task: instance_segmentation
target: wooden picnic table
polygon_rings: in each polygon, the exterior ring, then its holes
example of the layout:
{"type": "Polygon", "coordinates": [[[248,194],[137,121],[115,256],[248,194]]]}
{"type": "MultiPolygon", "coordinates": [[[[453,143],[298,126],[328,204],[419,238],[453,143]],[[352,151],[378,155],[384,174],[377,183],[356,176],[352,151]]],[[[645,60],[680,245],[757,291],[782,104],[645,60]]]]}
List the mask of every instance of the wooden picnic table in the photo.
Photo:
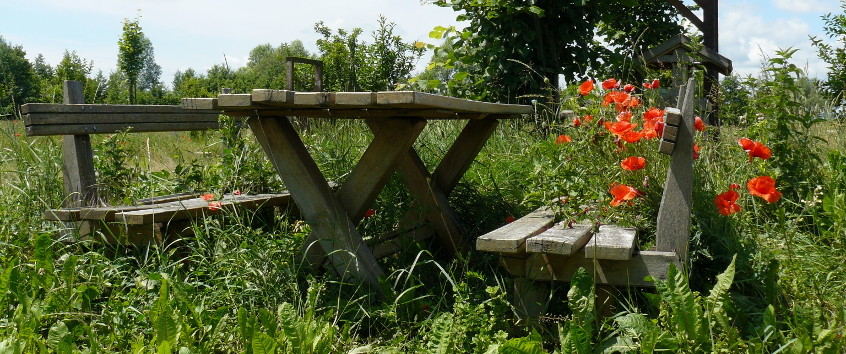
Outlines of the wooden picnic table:
{"type": "Polygon", "coordinates": [[[219,110],[230,116],[248,117],[247,122],[313,231],[305,245],[309,261],[320,263],[325,255],[330,265],[338,274],[372,284],[375,291],[379,292],[378,277],[384,275],[376,261],[373,250],[364,243],[356,227],[386,184],[392,173],[398,169],[414,201],[411,208],[400,223],[399,233],[416,228],[418,233],[423,232],[421,227],[435,233],[448,251],[454,254],[467,252],[471,246],[461,235],[458,221],[447,197],[451,193],[495,129],[500,119],[513,119],[532,112],[532,106],[480,102],[417,92],[400,91],[378,92],[298,92],[283,90],[256,89],[246,94],[222,94],[215,98],[185,98],[182,103],[182,109],[219,110]],[[374,134],[373,140],[337,192],[332,190],[292,124],[287,119],[291,116],[315,118],[363,119],[374,134]],[[469,121],[436,167],[430,172],[412,146],[428,122],[433,119],[469,121]]]}

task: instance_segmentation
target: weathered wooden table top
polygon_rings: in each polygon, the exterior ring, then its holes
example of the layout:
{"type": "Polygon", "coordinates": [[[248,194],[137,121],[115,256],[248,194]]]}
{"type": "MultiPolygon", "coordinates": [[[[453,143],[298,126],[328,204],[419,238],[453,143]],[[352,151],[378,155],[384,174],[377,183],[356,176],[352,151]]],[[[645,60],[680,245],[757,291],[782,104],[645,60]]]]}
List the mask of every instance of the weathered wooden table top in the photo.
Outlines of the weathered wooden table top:
{"type": "Polygon", "coordinates": [[[360,92],[299,92],[283,90],[255,89],[252,93],[242,94],[222,94],[215,98],[183,98],[182,108],[192,110],[222,110],[233,116],[266,115],[282,115],[333,118],[367,118],[411,116],[432,119],[479,119],[486,118],[501,119],[518,118],[524,114],[530,114],[534,111],[531,106],[525,105],[490,103],[410,91],[360,92]]]}

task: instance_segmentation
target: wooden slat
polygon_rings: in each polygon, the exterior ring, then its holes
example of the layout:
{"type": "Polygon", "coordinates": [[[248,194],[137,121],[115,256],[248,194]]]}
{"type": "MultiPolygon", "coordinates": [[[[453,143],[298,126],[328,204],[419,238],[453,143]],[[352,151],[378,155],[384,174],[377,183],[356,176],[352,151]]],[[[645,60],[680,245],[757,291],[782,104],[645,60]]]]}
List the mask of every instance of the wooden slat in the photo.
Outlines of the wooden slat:
{"type": "Polygon", "coordinates": [[[546,230],[554,223],[554,212],[545,206],[530,213],[529,214],[477,238],[476,245],[477,250],[490,252],[513,253],[519,253],[525,251],[525,241],[530,237],[537,235],[546,230]]]}
{"type": "MultiPolygon", "coordinates": [[[[190,111],[179,105],[122,105],[100,104],[63,104],[41,103],[29,103],[22,106],[22,114],[49,113],[92,114],[134,114],[138,113],[155,114],[215,113],[213,108],[192,107],[190,111]],[[201,112],[204,110],[213,110],[208,112],[201,112]]],[[[182,102],[208,102],[208,100],[217,100],[210,98],[206,99],[198,98],[185,98],[182,102]]]]}
{"type": "Polygon", "coordinates": [[[142,205],[159,204],[188,199],[199,197],[202,193],[189,192],[185,193],[180,193],[167,195],[141,199],[137,200],[136,203],[138,205],[142,205]]]}
{"type": "Polygon", "coordinates": [[[253,110],[227,110],[226,114],[233,117],[262,116],[293,116],[315,118],[356,119],[379,118],[406,117],[419,117],[429,119],[459,119],[474,120],[483,119],[487,120],[506,119],[516,119],[522,117],[518,115],[487,114],[473,113],[457,113],[442,109],[377,109],[323,108],[293,108],[291,109],[263,109],[253,113],[253,110]]]}
{"type": "Polygon", "coordinates": [[[695,87],[692,77],[688,82],[679,102],[681,106],[680,124],[677,140],[671,158],[657,219],[656,242],[656,248],[660,251],[675,251],[683,262],[687,259],[691,220],[693,180],[693,149],[694,111],[694,97],[695,87]]]}
{"type": "Polygon", "coordinates": [[[242,195],[237,196],[228,194],[221,200],[222,208],[217,210],[213,210],[209,209],[209,202],[198,198],[192,199],[160,205],[154,205],[142,210],[130,211],[123,212],[115,214],[115,220],[129,224],[149,224],[197,217],[203,214],[208,215],[223,213],[226,207],[236,205],[253,209],[261,207],[268,207],[278,205],[287,204],[291,200],[290,195],[286,193],[274,194],[242,195]]]}
{"type": "Polygon", "coordinates": [[[674,264],[680,268],[679,260],[675,252],[643,251],[634,255],[627,261],[595,259],[586,258],[584,252],[577,252],[572,256],[568,257],[551,254],[532,254],[525,261],[525,276],[536,281],[556,281],[569,282],[578,268],[584,268],[588,273],[593,275],[597,284],[603,284],[621,286],[654,287],[654,283],[645,281],[645,276],[651,276],[655,279],[666,280],[669,265],[674,264]]]}
{"type": "Polygon", "coordinates": [[[63,208],[61,209],[48,209],[44,211],[43,219],[49,221],[64,221],[68,222],[73,221],[79,221],[81,213],[81,208],[63,208]]]}
{"type": "Polygon", "coordinates": [[[181,102],[181,108],[188,110],[215,110],[219,109],[218,104],[218,98],[183,98],[181,102]]]}
{"type": "Polygon", "coordinates": [[[292,105],[293,103],[294,92],[286,90],[257,89],[256,89],[252,90],[252,102],[264,104],[277,106],[292,105]]]}
{"type": "Polygon", "coordinates": [[[26,134],[29,136],[72,135],[91,134],[109,134],[130,129],[132,133],[142,132],[192,131],[216,129],[220,126],[217,121],[209,122],[173,123],[153,123],[111,124],[90,124],[68,125],[35,125],[26,127],[26,134]]]}
{"type": "Polygon", "coordinates": [[[217,101],[218,107],[222,108],[235,107],[252,107],[252,94],[220,94],[217,101]]]}
{"type": "Polygon", "coordinates": [[[29,126],[34,125],[84,125],[105,124],[158,123],[193,122],[202,122],[217,121],[220,113],[219,112],[207,113],[191,113],[191,111],[176,113],[109,113],[105,114],[99,113],[32,113],[25,116],[25,125],[29,126]]]}
{"type": "Polygon", "coordinates": [[[375,107],[377,101],[375,92],[339,92],[335,94],[335,106],[364,106],[375,107]]]}
{"type": "Polygon", "coordinates": [[[593,225],[589,224],[575,224],[572,228],[568,227],[568,222],[565,221],[556,225],[548,230],[526,240],[526,252],[533,253],[544,253],[570,256],[583,247],[591,237],[593,233],[593,225]]]}
{"type": "Polygon", "coordinates": [[[458,111],[499,114],[530,114],[534,111],[531,106],[525,105],[501,104],[476,101],[418,92],[408,91],[387,91],[387,92],[377,92],[377,104],[381,106],[389,106],[409,108],[439,108],[458,111]]]}
{"type": "Polygon", "coordinates": [[[294,92],[294,105],[306,107],[311,106],[328,107],[334,104],[334,98],[335,94],[326,92],[294,92]]]}
{"type": "Polygon", "coordinates": [[[636,239],[636,230],[632,228],[625,228],[614,225],[601,225],[598,231],[584,247],[584,253],[586,258],[591,258],[613,260],[630,260],[634,251],[636,239]]]}

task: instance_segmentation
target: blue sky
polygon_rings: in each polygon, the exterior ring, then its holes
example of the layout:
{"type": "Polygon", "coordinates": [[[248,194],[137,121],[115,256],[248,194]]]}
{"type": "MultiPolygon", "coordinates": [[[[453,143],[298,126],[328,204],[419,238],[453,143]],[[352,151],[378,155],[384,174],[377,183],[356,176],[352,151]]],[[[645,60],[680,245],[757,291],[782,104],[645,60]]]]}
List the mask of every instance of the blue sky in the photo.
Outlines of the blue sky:
{"type": "MultiPolygon", "coordinates": [[[[140,9],[140,23],[146,36],[153,42],[157,62],[163,69],[163,81],[170,83],[176,71],[191,67],[203,71],[224,61],[224,53],[230,66],[239,67],[246,63],[249,51],[257,45],[267,43],[275,45],[300,39],[310,51],[316,50],[314,43],[318,36],[312,28],[316,22],[323,21],[332,29],[362,27],[367,34],[376,29],[379,14],[398,24],[394,32],[408,41],[417,40],[429,41],[428,32],[437,25],[455,25],[455,14],[451,9],[421,4],[421,0],[279,0],[273,1],[163,0],[0,0],[0,35],[14,44],[23,46],[30,60],[41,52],[52,66],[58,63],[65,49],[75,51],[80,56],[94,61],[95,70],[100,69],[107,75],[116,68],[117,46],[124,18],[134,18],[140,9]]],[[[839,0],[758,0],[754,1],[720,1],[720,52],[733,61],[734,69],[741,75],[758,73],[762,54],[772,55],[777,48],[793,47],[800,49],[794,62],[806,67],[812,76],[825,77],[825,64],[817,59],[807,35],[824,36],[821,14],[842,12],[839,0]]]]}

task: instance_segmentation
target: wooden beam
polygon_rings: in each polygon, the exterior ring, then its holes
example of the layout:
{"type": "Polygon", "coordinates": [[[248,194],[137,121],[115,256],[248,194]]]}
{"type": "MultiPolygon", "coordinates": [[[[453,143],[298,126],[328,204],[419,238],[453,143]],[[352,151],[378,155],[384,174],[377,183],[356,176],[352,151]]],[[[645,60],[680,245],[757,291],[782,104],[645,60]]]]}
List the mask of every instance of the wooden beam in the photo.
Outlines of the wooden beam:
{"type": "Polygon", "coordinates": [[[178,131],[199,131],[211,129],[216,129],[220,126],[217,121],[212,122],[172,123],[159,123],[105,124],[52,125],[34,125],[26,127],[26,134],[29,136],[41,136],[60,135],[81,136],[81,134],[107,134],[125,131],[129,129],[133,132],[155,132],[178,131]]]}
{"type": "MultiPolygon", "coordinates": [[[[93,159],[93,152],[91,147],[90,136],[84,133],[75,133],[61,132],[65,134],[62,139],[63,153],[63,183],[66,196],[65,201],[65,207],[76,207],[96,205],[99,201],[96,185],[96,178],[93,159]]],[[[64,104],[84,104],[84,99],[83,87],[81,82],[67,80],[63,82],[64,104]]],[[[29,136],[29,128],[27,126],[27,133],[29,136]]]]}
{"type": "Polygon", "coordinates": [[[619,286],[654,287],[654,283],[644,280],[648,275],[655,279],[666,280],[669,265],[674,264],[679,267],[679,260],[675,252],[642,251],[625,261],[619,260],[607,260],[586,258],[584,252],[578,252],[570,257],[548,254],[531,254],[525,261],[525,277],[538,281],[556,281],[569,282],[578,268],[583,268],[594,277],[597,284],[603,284],[619,286]]]}
{"type": "Polygon", "coordinates": [[[484,235],[478,237],[476,241],[476,250],[481,251],[504,253],[521,253],[526,251],[525,243],[527,239],[543,232],[553,225],[554,221],[554,212],[548,208],[542,207],[518,219],[484,235]]]}
{"type": "Polygon", "coordinates": [[[25,116],[25,126],[38,125],[85,125],[108,124],[155,123],[161,123],[178,122],[182,123],[193,122],[216,122],[219,116],[219,112],[209,113],[192,113],[190,111],[183,113],[145,113],[141,112],[133,113],[30,113],[25,116]]]}
{"type": "Polygon", "coordinates": [[[591,224],[575,224],[571,229],[568,225],[568,222],[564,221],[535,236],[531,237],[526,240],[526,252],[531,253],[544,253],[570,256],[579,250],[590,240],[593,235],[593,230],[594,226],[591,224]]]}
{"type": "MultiPolygon", "coordinates": [[[[219,110],[207,109],[190,109],[177,105],[122,105],[100,104],[63,104],[41,103],[29,103],[22,106],[22,114],[49,113],[90,114],[184,114],[196,115],[197,114],[219,114],[219,110]]],[[[203,100],[200,102],[209,102],[205,100],[217,100],[215,99],[183,99],[189,102],[199,102],[195,100],[203,100]]]]}
{"type": "Polygon", "coordinates": [[[684,5],[682,1],[678,0],[667,0],[667,2],[674,6],[681,15],[686,18],[690,21],[701,31],[705,28],[704,22],[694,13],[684,5]]]}
{"type": "Polygon", "coordinates": [[[632,228],[625,228],[614,225],[601,225],[598,231],[593,237],[585,246],[584,251],[586,258],[591,258],[613,260],[630,260],[635,249],[636,237],[636,230],[632,228]]]}

